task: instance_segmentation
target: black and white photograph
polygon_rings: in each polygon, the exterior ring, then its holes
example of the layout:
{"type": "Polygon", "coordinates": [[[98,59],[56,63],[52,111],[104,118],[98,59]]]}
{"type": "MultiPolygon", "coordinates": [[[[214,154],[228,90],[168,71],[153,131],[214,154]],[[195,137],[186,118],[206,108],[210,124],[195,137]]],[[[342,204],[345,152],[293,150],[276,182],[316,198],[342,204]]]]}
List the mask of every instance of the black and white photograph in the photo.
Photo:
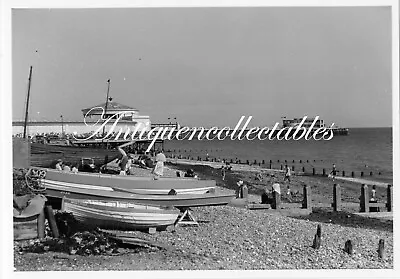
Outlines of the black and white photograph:
{"type": "Polygon", "coordinates": [[[4,1],[3,20],[1,120],[2,145],[2,240],[5,272],[12,276],[27,276],[38,271],[52,271],[62,275],[67,271],[130,271],[129,276],[177,278],[198,277],[313,277],[352,276],[370,278],[395,277],[395,190],[399,183],[399,31],[398,1],[347,2],[343,1],[256,2],[168,3],[121,2],[91,3],[4,1]]]}

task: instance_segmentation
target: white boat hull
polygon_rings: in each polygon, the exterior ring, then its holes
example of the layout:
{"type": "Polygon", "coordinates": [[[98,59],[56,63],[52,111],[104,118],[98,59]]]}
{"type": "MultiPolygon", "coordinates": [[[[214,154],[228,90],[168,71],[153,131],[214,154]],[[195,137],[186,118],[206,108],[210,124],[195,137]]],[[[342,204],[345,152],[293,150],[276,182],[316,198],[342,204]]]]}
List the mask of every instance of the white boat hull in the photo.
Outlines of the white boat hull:
{"type": "Polygon", "coordinates": [[[153,228],[164,228],[173,224],[176,220],[179,214],[179,210],[170,209],[154,206],[143,205],[132,203],[116,201],[74,200],[65,199],[63,203],[63,210],[72,213],[75,219],[87,225],[107,229],[131,230],[153,228]]]}

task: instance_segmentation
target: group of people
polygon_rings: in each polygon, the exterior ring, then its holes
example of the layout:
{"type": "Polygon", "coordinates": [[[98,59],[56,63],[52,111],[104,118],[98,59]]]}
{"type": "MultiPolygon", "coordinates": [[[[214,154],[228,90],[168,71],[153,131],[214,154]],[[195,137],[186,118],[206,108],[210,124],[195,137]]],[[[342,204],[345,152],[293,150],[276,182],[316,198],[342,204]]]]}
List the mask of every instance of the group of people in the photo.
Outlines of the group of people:
{"type": "Polygon", "coordinates": [[[56,164],[55,167],[56,170],[68,172],[78,173],[78,166],[75,164],[65,163],[60,159],[58,159],[56,164]]]}
{"type": "MultiPolygon", "coordinates": [[[[161,176],[163,176],[164,168],[164,164],[166,161],[166,157],[161,149],[159,150],[156,155],[154,160],[155,164],[151,159],[148,154],[148,153],[141,156],[139,162],[139,166],[143,167],[148,168],[152,167],[152,174],[154,175],[154,179],[158,179],[161,176]]],[[[130,145],[132,143],[130,142],[127,143],[117,147],[122,156],[119,160],[120,175],[133,174],[133,170],[132,165],[133,165],[134,157],[132,154],[128,154],[122,149],[126,146],[130,145]]]]}

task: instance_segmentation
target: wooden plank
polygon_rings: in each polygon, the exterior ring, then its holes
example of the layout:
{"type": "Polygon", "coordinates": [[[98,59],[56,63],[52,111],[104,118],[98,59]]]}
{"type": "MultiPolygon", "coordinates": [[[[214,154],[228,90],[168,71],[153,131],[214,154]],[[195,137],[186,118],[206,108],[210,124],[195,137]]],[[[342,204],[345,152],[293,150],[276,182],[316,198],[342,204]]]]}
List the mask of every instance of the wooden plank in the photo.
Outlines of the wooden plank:
{"type": "Polygon", "coordinates": [[[253,210],[269,209],[271,209],[271,205],[269,204],[248,204],[248,209],[253,210]]]}

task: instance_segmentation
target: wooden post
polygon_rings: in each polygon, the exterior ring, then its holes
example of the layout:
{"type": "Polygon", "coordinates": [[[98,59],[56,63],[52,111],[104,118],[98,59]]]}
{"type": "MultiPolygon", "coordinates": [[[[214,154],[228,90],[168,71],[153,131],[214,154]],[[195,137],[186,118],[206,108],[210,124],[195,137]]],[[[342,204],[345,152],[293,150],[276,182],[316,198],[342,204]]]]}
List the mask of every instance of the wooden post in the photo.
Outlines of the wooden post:
{"type": "Polygon", "coordinates": [[[303,197],[302,208],[305,209],[312,210],[311,187],[306,185],[303,188],[303,197]]]}
{"type": "Polygon", "coordinates": [[[317,249],[319,249],[321,244],[321,226],[319,223],[317,227],[317,232],[314,237],[312,248],[317,249]]]}
{"type": "Polygon", "coordinates": [[[312,170],[312,175],[314,176],[316,174],[315,169],[314,167],[312,170]]]}
{"type": "Polygon", "coordinates": [[[353,246],[351,240],[347,240],[345,243],[345,246],[344,251],[350,255],[354,254],[353,253],[353,246]]]}
{"type": "Polygon", "coordinates": [[[392,212],[393,208],[393,190],[392,185],[389,184],[387,187],[387,202],[386,207],[387,205],[387,210],[388,212],[392,212]]]}
{"type": "Polygon", "coordinates": [[[54,238],[58,238],[59,237],[59,233],[55,218],[52,206],[50,205],[45,207],[45,210],[51,231],[54,238]]]}
{"type": "Polygon", "coordinates": [[[272,169],[272,163],[270,161],[269,168],[270,169],[272,169]]]}
{"type": "Polygon", "coordinates": [[[333,211],[338,212],[336,211],[340,211],[341,207],[341,190],[340,185],[336,184],[334,184],[333,191],[333,211]]]}
{"type": "Polygon", "coordinates": [[[38,237],[39,239],[43,239],[45,236],[45,217],[44,210],[42,210],[39,215],[38,218],[37,223],[38,237]]]}
{"type": "Polygon", "coordinates": [[[323,168],[323,172],[322,175],[325,176],[326,174],[325,168],[323,168]]]}
{"type": "Polygon", "coordinates": [[[248,199],[248,187],[244,184],[241,188],[241,198],[246,199],[248,199]]]}
{"type": "Polygon", "coordinates": [[[361,189],[360,206],[360,212],[369,212],[369,200],[368,185],[362,184],[361,189]]]}
{"type": "Polygon", "coordinates": [[[303,174],[305,171],[305,167],[303,165],[302,170],[303,174]]]}
{"type": "Polygon", "coordinates": [[[352,170],[351,175],[354,179],[354,171],[353,172],[352,170]]]}
{"type": "Polygon", "coordinates": [[[345,171],[343,169],[342,174],[342,176],[345,177],[345,171]]]}
{"type": "Polygon", "coordinates": [[[281,197],[279,193],[275,191],[273,191],[272,196],[273,197],[272,206],[271,204],[272,209],[279,209],[280,207],[281,201],[281,197]]]}
{"type": "Polygon", "coordinates": [[[384,259],[385,257],[385,247],[384,243],[385,245],[384,239],[380,239],[379,241],[378,248],[378,255],[380,259],[384,259]]]}

